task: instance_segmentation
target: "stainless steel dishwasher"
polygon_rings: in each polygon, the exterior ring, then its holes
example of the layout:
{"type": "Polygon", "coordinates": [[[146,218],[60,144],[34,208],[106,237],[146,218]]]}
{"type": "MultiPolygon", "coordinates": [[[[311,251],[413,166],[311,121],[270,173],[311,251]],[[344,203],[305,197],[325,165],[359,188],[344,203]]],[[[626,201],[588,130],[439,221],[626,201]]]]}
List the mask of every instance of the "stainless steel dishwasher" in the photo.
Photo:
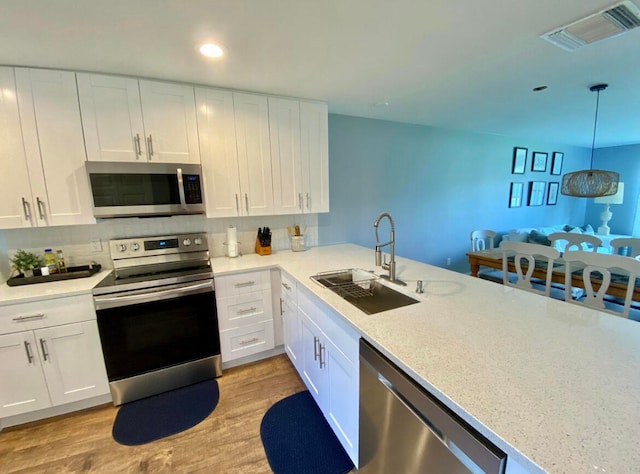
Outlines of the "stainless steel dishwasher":
{"type": "Polygon", "coordinates": [[[505,473],[506,455],[411,379],[368,343],[360,339],[360,374],[359,473],[421,473],[447,474],[470,473],[505,473]]]}

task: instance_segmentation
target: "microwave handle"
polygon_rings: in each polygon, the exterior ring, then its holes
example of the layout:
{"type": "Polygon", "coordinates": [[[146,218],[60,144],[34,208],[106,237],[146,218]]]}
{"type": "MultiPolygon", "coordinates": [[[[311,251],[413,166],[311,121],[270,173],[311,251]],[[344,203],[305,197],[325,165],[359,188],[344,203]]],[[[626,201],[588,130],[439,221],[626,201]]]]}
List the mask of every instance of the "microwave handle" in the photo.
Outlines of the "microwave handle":
{"type": "Polygon", "coordinates": [[[180,204],[182,209],[187,210],[186,200],[185,196],[184,185],[183,179],[182,168],[177,168],[178,190],[179,190],[180,204]]]}

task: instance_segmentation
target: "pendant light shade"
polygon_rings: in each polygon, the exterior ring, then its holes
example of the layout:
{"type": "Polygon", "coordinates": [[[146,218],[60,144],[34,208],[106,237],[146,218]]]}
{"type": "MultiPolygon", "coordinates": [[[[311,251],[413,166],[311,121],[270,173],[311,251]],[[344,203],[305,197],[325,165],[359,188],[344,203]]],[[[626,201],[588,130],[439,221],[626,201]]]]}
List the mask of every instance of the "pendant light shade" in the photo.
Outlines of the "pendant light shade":
{"type": "Polygon", "coordinates": [[[597,92],[596,109],[595,113],[591,154],[590,169],[573,172],[565,174],[562,179],[561,194],[576,197],[583,197],[588,198],[614,195],[618,192],[619,173],[611,171],[592,169],[595,145],[595,141],[599,102],[599,94],[609,86],[606,84],[599,84],[589,88],[593,92],[597,92]]]}

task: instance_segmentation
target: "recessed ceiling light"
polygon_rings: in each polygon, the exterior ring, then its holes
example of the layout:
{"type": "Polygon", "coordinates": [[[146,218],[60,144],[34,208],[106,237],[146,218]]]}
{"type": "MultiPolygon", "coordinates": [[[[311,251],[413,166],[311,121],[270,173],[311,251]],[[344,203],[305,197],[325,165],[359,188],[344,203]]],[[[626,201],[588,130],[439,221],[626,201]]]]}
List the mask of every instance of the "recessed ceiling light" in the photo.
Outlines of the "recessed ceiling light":
{"type": "Polygon", "coordinates": [[[223,51],[221,47],[215,44],[211,43],[205,43],[200,48],[200,52],[205,56],[213,58],[219,57],[223,55],[223,51]]]}

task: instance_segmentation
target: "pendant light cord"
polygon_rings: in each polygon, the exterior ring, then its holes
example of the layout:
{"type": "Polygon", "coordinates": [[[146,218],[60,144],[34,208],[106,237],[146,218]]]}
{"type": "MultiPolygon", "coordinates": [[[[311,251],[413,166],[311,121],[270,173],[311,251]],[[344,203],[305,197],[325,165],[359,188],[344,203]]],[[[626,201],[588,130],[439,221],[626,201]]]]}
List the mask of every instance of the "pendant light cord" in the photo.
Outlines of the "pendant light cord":
{"type": "Polygon", "coordinates": [[[599,84],[591,87],[590,90],[593,92],[597,92],[596,106],[595,113],[593,130],[592,145],[590,163],[590,170],[593,169],[593,163],[595,144],[596,132],[598,116],[599,104],[599,95],[601,91],[606,89],[609,86],[606,84],[599,84]]]}

